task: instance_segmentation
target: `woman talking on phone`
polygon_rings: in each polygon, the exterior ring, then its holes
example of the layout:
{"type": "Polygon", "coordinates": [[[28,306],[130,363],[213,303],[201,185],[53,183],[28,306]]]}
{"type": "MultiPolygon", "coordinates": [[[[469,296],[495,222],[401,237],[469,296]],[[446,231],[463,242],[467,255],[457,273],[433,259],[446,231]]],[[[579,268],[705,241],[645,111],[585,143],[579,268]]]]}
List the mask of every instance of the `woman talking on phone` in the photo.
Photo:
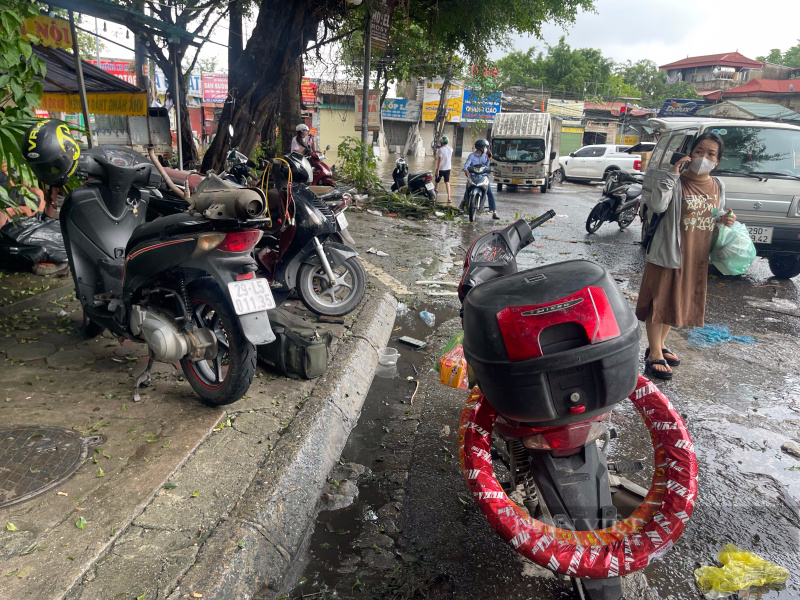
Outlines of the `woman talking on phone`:
{"type": "Polygon", "coordinates": [[[666,339],[671,327],[703,326],[706,300],[709,254],[716,222],[731,227],[737,218],[732,212],[722,213],[725,206],[725,187],[719,179],[710,175],[721,159],[724,151],[724,143],[719,135],[708,132],[697,137],[692,144],[689,156],[685,156],[676,161],[672,171],[659,181],[648,204],[648,211],[662,215],[647,253],[646,263],[636,308],[636,317],[645,323],[649,347],[645,354],[645,374],[667,381],[672,378],[672,367],[678,366],[681,361],[666,345],[666,339]]]}

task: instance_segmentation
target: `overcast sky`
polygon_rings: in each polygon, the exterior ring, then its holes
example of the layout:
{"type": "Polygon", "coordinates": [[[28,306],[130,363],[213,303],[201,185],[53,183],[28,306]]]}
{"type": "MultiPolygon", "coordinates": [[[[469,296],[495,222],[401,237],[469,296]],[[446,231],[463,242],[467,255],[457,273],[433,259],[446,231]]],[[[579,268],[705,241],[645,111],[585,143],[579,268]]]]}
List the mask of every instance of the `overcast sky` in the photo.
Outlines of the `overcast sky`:
{"type": "MultiPolygon", "coordinates": [[[[544,25],[542,40],[526,36],[515,36],[514,50],[526,50],[532,46],[545,50],[545,44],[556,45],[561,35],[565,35],[567,43],[574,48],[587,47],[596,48],[616,62],[631,60],[650,59],[660,66],[686,57],[737,51],[749,58],[768,54],[770,49],[779,48],[783,51],[797,44],[800,36],[797,17],[800,12],[794,0],[762,0],[755,2],[742,0],[673,2],[656,2],[652,0],[595,0],[596,13],[579,13],[574,24],[566,30],[554,25],[544,25]]],[[[506,49],[499,48],[491,52],[491,59],[498,59],[508,53],[506,49]]]]}

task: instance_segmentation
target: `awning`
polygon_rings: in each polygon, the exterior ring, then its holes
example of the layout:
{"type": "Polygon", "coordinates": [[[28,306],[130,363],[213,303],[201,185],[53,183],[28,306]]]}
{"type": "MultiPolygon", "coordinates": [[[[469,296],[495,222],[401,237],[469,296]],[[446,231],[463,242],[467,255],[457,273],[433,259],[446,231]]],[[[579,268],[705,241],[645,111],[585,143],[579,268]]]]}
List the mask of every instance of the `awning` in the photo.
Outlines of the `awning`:
{"type": "MultiPolygon", "coordinates": [[[[147,93],[89,63],[82,61],[82,67],[88,103],[88,111],[93,114],[143,116],[147,115],[147,93]]],[[[74,56],[61,49],[33,45],[33,51],[46,63],[46,73],[43,83],[44,91],[40,109],[54,112],[81,113],[81,108],[78,80],[75,70],[74,56]]]]}

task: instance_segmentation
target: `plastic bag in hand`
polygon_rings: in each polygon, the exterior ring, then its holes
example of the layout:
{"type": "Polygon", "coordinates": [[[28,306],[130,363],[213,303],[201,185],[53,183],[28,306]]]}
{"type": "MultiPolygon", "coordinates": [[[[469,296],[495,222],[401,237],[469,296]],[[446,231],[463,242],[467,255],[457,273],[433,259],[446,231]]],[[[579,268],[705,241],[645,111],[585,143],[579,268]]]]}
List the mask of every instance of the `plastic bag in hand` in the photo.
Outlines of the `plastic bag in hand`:
{"type": "Polygon", "coordinates": [[[738,221],[729,227],[723,225],[719,227],[717,239],[713,249],[710,254],[710,260],[719,271],[726,275],[739,275],[744,273],[756,258],[756,250],[745,225],[738,221]]]}

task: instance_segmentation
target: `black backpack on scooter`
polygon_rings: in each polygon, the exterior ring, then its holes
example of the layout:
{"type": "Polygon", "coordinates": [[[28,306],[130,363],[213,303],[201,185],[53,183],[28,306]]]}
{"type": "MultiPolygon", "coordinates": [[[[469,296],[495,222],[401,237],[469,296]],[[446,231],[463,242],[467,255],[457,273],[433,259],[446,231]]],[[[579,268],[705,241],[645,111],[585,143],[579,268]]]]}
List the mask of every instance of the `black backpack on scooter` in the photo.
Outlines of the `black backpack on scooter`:
{"type": "Polygon", "coordinates": [[[268,311],[271,326],[276,337],[272,343],[258,346],[257,353],[260,360],[272,366],[286,376],[311,379],[321,376],[326,372],[330,352],[329,348],[333,336],[329,331],[316,328],[299,318],[281,309],[277,308],[268,311]]]}

